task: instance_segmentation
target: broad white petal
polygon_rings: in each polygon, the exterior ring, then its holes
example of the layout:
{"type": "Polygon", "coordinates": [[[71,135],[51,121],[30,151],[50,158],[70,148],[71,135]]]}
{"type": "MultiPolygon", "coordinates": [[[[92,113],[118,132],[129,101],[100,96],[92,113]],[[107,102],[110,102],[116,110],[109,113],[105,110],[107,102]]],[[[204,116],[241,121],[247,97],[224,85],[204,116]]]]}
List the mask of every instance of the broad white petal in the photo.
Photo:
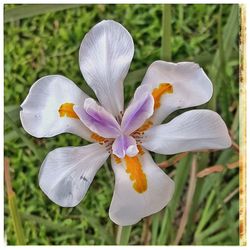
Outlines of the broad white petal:
{"type": "Polygon", "coordinates": [[[109,154],[104,147],[96,143],[80,147],[67,147],[55,149],[48,154],[41,167],[39,175],[39,184],[44,193],[55,203],[63,207],[74,207],[83,199],[96,173],[106,160],[108,158],[109,154]]]}
{"type": "Polygon", "coordinates": [[[75,134],[90,141],[90,130],[78,119],[65,116],[61,117],[60,116],[59,110],[62,104],[68,103],[72,103],[76,105],[83,105],[85,100],[88,96],[69,79],[60,75],[51,75],[40,78],[31,87],[28,95],[21,106],[22,110],[20,113],[20,118],[24,129],[31,135],[39,138],[44,137],[51,137],[66,132],[75,134]]]}
{"type": "Polygon", "coordinates": [[[210,100],[213,91],[213,87],[211,82],[201,67],[197,64],[191,62],[187,62],[173,63],[162,61],[156,61],[150,65],[142,82],[142,84],[145,84],[150,87],[152,91],[157,88],[163,83],[168,83],[172,85],[173,91],[172,93],[167,93],[162,95],[160,99],[160,107],[156,109],[154,115],[153,119],[155,124],[159,124],[171,113],[176,110],[189,107],[196,106],[203,104],[210,100]]]}
{"type": "Polygon", "coordinates": [[[227,148],[231,146],[231,140],[229,135],[228,130],[224,122],[220,116],[216,112],[209,110],[191,110],[193,111],[188,111],[178,116],[169,122],[169,123],[156,126],[145,132],[142,145],[149,150],[157,153],[164,154],[173,154],[181,152],[190,151],[209,149],[222,149],[227,148]]]}
{"type": "Polygon", "coordinates": [[[121,112],[123,111],[124,100],[123,91],[123,83],[124,79],[127,74],[134,52],[134,46],[132,38],[128,31],[120,24],[111,20],[104,20],[96,25],[85,35],[80,48],[79,56],[80,68],[85,79],[88,84],[94,91],[98,99],[103,106],[116,117],[119,117],[121,112]]]}
{"type": "Polygon", "coordinates": [[[119,225],[123,226],[130,225],[134,224],[138,222],[143,218],[159,211],[165,207],[168,203],[172,197],[174,190],[174,183],[154,162],[149,153],[146,150],[143,155],[139,157],[139,159],[146,177],[147,183],[147,187],[146,191],[139,193],[134,189],[132,180],[130,178],[129,173],[126,172],[126,163],[122,162],[118,164],[112,157],[112,165],[115,175],[115,187],[113,196],[111,204],[109,211],[109,215],[112,221],[119,225]]]}

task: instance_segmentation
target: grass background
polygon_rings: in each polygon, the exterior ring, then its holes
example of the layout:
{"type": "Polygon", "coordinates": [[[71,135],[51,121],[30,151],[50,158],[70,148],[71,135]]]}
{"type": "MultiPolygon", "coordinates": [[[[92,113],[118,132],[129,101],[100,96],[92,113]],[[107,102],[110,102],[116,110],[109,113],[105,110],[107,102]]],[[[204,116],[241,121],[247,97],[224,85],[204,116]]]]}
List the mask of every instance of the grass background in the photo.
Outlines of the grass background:
{"type": "MultiPolygon", "coordinates": [[[[76,207],[71,209],[58,207],[43,194],[38,185],[38,171],[43,159],[48,152],[58,147],[85,145],[87,142],[73,135],[65,134],[50,139],[36,139],[27,134],[21,127],[18,108],[28,93],[30,87],[38,78],[50,74],[61,74],[71,79],[90,95],[94,94],[85,84],[78,66],[78,51],[83,36],[93,25],[104,19],[114,19],[126,27],[133,37],[135,45],[135,53],[128,76],[125,82],[125,101],[128,102],[136,88],[142,79],[146,69],[154,60],[171,56],[173,62],[186,61],[194,61],[200,64],[214,83],[214,94],[212,100],[201,108],[209,108],[218,112],[226,122],[236,146],[223,151],[211,152],[190,153],[165,171],[176,181],[176,190],[173,198],[167,208],[152,216],[125,230],[130,231],[129,244],[146,244],[163,245],[167,244],[196,245],[239,245],[239,173],[238,168],[229,169],[227,164],[237,162],[239,156],[237,149],[239,140],[239,5],[172,5],[169,16],[169,9],[157,4],[111,5],[83,5],[79,6],[45,5],[5,5],[4,44],[4,85],[5,122],[4,141],[5,157],[9,158],[13,189],[16,194],[17,207],[21,217],[26,244],[33,245],[64,244],[83,245],[116,244],[118,227],[111,222],[108,216],[108,210],[112,196],[114,179],[109,163],[99,171],[83,201],[76,207]],[[197,178],[196,173],[203,169],[221,163],[224,167],[223,172],[211,174],[203,178],[197,178]],[[171,36],[163,30],[171,26],[171,36]]],[[[5,195],[5,231],[7,244],[14,245],[18,243],[9,209],[7,195],[5,195]]],[[[154,154],[154,159],[160,163],[170,157],[154,154]]],[[[168,120],[175,116],[184,110],[174,113],[168,120]]]]}

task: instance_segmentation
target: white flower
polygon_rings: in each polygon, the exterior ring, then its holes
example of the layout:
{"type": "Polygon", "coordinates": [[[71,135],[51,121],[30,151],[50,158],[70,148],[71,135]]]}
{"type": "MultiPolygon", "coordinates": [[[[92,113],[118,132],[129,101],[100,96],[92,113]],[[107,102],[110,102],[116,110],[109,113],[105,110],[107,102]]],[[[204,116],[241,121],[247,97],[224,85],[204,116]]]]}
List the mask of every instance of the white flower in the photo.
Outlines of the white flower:
{"type": "Polygon", "coordinates": [[[162,154],[173,154],[185,151],[190,151],[206,149],[220,149],[230,147],[231,141],[225,124],[217,113],[209,110],[194,110],[185,112],[166,124],[159,125],[169,114],[179,109],[200,105],[208,101],[212,95],[212,84],[204,72],[198,65],[191,62],[172,63],[161,61],[153,62],[148,69],[140,87],[136,91],[134,97],[124,113],[123,82],[129,68],[134,52],[134,46],[132,38],[126,29],[119,23],[109,20],[100,22],[87,33],[82,42],[79,55],[80,68],[87,83],[94,91],[100,104],[85,94],[69,79],[59,75],[52,75],[43,77],[34,83],[27,97],[21,106],[22,110],[20,114],[22,125],[27,132],[36,137],[51,137],[65,132],[75,134],[94,143],[87,146],[58,148],[48,154],[42,165],[39,176],[39,184],[44,193],[55,203],[64,207],[74,207],[83,199],[96,173],[110,155],[115,176],[115,188],[109,212],[110,218],[119,225],[130,225],[138,222],[143,218],[159,211],[167,205],[173,195],[174,183],[153,161],[147,150],[162,154]]]}

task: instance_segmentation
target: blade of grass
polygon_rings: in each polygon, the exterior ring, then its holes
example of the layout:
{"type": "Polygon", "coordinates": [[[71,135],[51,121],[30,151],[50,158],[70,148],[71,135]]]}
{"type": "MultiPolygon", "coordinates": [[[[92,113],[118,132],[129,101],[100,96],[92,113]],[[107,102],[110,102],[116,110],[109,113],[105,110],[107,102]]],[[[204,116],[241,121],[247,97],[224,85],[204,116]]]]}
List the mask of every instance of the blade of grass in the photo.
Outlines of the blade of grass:
{"type": "Polygon", "coordinates": [[[162,18],[162,39],[161,54],[161,58],[162,60],[171,61],[171,5],[169,4],[165,4],[163,5],[162,18]]]}
{"type": "Polygon", "coordinates": [[[239,132],[239,120],[240,122],[239,118],[240,106],[239,107],[238,105],[237,110],[234,116],[233,122],[231,123],[231,127],[230,131],[232,138],[238,142],[239,132]]]}
{"type": "Polygon", "coordinates": [[[195,232],[195,240],[196,244],[200,244],[202,242],[199,242],[200,236],[200,234],[202,230],[205,226],[205,225],[211,216],[208,216],[209,212],[211,209],[211,207],[215,198],[215,194],[216,194],[214,190],[212,190],[207,200],[204,210],[203,210],[201,218],[195,232]]]}
{"type": "Polygon", "coordinates": [[[218,220],[211,224],[211,226],[210,226],[205,230],[200,233],[197,239],[197,242],[201,242],[205,239],[211,235],[215,233],[222,228],[223,228],[225,221],[224,222],[224,217],[223,217],[219,220],[218,220]]]}
{"type": "Polygon", "coordinates": [[[18,210],[16,197],[15,193],[12,188],[11,180],[9,172],[9,160],[10,159],[6,158],[4,160],[4,173],[6,186],[8,201],[10,213],[13,222],[14,230],[14,231],[16,235],[17,245],[25,245],[25,238],[23,230],[23,228],[19,212],[18,210]]]}
{"type": "MultiPolygon", "coordinates": [[[[50,220],[42,218],[36,215],[20,212],[20,215],[21,219],[28,222],[38,226],[43,225],[45,226],[46,230],[48,230],[48,232],[56,232],[68,234],[68,233],[72,233],[76,236],[74,237],[83,237],[84,233],[83,231],[75,228],[71,228],[67,227],[62,223],[56,223],[50,220]]],[[[103,239],[104,239],[106,243],[113,245],[114,243],[114,241],[111,234],[107,233],[106,232],[104,228],[103,229],[103,239]]],[[[5,208],[5,213],[9,214],[8,213],[8,212],[5,208]]],[[[90,237],[90,235],[86,235],[85,237],[90,237]]],[[[94,226],[93,223],[92,226],[94,226]]]]}
{"type": "MultiPolygon", "coordinates": [[[[185,235],[183,236],[182,243],[185,245],[189,244],[191,239],[193,238],[193,233],[197,225],[196,222],[199,211],[199,196],[200,198],[202,187],[203,189],[204,182],[203,180],[197,179],[196,182],[196,187],[195,192],[192,199],[192,206],[190,210],[189,215],[188,221],[186,227],[185,235]]],[[[207,153],[198,153],[197,156],[197,171],[199,171],[208,165],[209,158],[211,154],[207,153]]]]}
{"type": "Polygon", "coordinates": [[[177,208],[178,208],[179,202],[185,186],[191,164],[191,154],[189,154],[184,158],[177,164],[175,178],[174,176],[175,185],[175,189],[174,196],[165,210],[161,225],[160,232],[159,236],[157,240],[157,245],[162,245],[166,244],[166,240],[170,238],[170,234],[172,230],[172,224],[174,220],[177,208]]]}
{"type": "Polygon", "coordinates": [[[18,134],[14,131],[12,130],[6,133],[4,133],[4,140],[5,144],[7,142],[9,142],[18,138],[18,134]]]}
{"type": "Polygon", "coordinates": [[[231,237],[234,242],[238,240],[236,238],[237,232],[235,228],[235,227],[230,226],[233,219],[224,203],[224,200],[232,191],[238,184],[238,175],[237,175],[229,182],[228,182],[224,189],[220,190],[220,186],[216,183],[221,183],[219,182],[214,182],[213,188],[207,201],[195,234],[195,241],[197,244],[201,244],[202,236],[202,231],[215,213],[219,210],[217,209],[222,209],[223,211],[224,216],[225,220],[224,226],[225,226],[231,230],[229,237],[231,237]]]}
{"type": "MultiPolygon", "coordinates": [[[[207,176],[203,182],[203,186],[200,192],[199,198],[198,205],[201,205],[209,195],[214,186],[217,182],[220,182],[220,178],[224,175],[222,173],[218,173],[218,174],[207,176]]],[[[218,159],[215,163],[217,165],[223,164],[221,165],[223,165],[228,162],[232,162],[231,161],[232,156],[234,156],[234,151],[231,149],[227,149],[221,153],[218,159]]]]}
{"type": "Polygon", "coordinates": [[[220,8],[218,22],[218,38],[219,52],[219,56],[221,68],[220,75],[221,73],[221,88],[222,86],[223,90],[220,95],[222,101],[220,102],[222,107],[223,115],[224,118],[227,124],[229,124],[230,120],[231,113],[229,111],[228,113],[229,101],[229,95],[230,87],[227,83],[226,71],[225,66],[226,66],[225,59],[225,55],[224,51],[225,49],[223,45],[224,45],[224,41],[222,27],[222,20],[223,10],[223,6],[221,3],[220,8]]]}
{"type": "Polygon", "coordinates": [[[76,8],[82,5],[78,4],[23,4],[25,5],[20,5],[7,10],[4,13],[4,22],[9,22],[18,20],[23,19],[29,17],[35,16],[46,13],[51,12],[59,11],[71,8],[76,8]]]}
{"type": "MultiPolygon", "coordinates": [[[[204,242],[205,245],[211,245],[215,244],[216,245],[220,244],[220,242],[229,236],[231,232],[231,229],[230,228],[226,230],[224,230],[221,232],[213,236],[207,238],[204,242]]],[[[237,223],[233,223],[236,225],[238,224],[238,221],[235,222],[237,223]]],[[[237,244],[237,242],[234,243],[237,244]]]]}
{"type": "Polygon", "coordinates": [[[140,69],[133,71],[129,73],[128,74],[124,82],[124,85],[133,85],[137,82],[141,81],[146,72],[147,68],[144,68],[140,69]]]}
{"type": "MultiPolygon", "coordinates": [[[[237,5],[232,5],[232,7],[230,13],[228,17],[227,22],[223,29],[223,44],[224,52],[226,48],[226,53],[223,60],[228,61],[232,53],[234,42],[235,44],[238,33],[238,29],[239,27],[238,18],[239,6],[237,5]]],[[[213,82],[216,83],[216,88],[214,88],[214,92],[212,97],[209,103],[209,108],[216,110],[217,95],[220,93],[221,85],[221,67],[222,67],[220,59],[220,46],[215,54],[213,62],[209,71],[209,74],[212,79],[213,82]]]]}
{"type": "Polygon", "coordinates": [[[4,117],[9,124],[10,124],[12,128],[19,136],[23,141],[36,156],[39,160],[42,160],[43,158],[42,154],[38,150],[35,144],[25,136],[25,134],[19,128],[12,120],[6,112],[4,112],[4,117]]]}
{"type": "Polygon", "coordinates": [[[129,241],[130,234],[131,232],[132,226],[119,226],[118,229],[116,243],[117,241],[117,245],[128,245],[129,241]]]}
{"type": "Polygon", "coordinates": [[[197,178],[196,179],[197,166],[197,162],[196,155],[193,155],[192,164],[190,173],[189,186],[187,193],[187,199],[183,214],[180,221],[178,230],[174,241],[174,245],[178,245],[182,237],[187,223],[190,210],[191,206],[192,206],[192,202],[195,191],[196,186],[196,182],[197,178]]]}
{"type": "Polygon", "coordinates": [[[152,238],[151,245],[156,245],[157,241],[158,232],[159,228],[160,220],[160,212],[155,214],[152,217],[152,238]]]}
{"type": "MultiPolygon", "coordinates": [[[[230,222],[234,221],[234,217],[232,215],[229,211],[228,207],[226,206],[224,202],[224,198],[229,194],[230,194],[232,190],[234,187],[230,186],[231,189],[229,190],[227,194],[225,194],[225,197],[222,197],[222,194],[220,189],[218,185],[215,185],[216,196],[216,200],[217,206],[221,207],[224,215],[225,217],[225,225],[227,229],[228,227],[228,237],[231,238],[232,242],[236,242],[238,237],[238,229],[237,229],[239,225],[236,223],[233,224],[230,222]]],[[[236,179],[236,185],[240,184],[239,183],[237,176],[235,176],[236,178],[232,179],[231,183],[232,181],[234,184],[234,180],[236,179]]]]}

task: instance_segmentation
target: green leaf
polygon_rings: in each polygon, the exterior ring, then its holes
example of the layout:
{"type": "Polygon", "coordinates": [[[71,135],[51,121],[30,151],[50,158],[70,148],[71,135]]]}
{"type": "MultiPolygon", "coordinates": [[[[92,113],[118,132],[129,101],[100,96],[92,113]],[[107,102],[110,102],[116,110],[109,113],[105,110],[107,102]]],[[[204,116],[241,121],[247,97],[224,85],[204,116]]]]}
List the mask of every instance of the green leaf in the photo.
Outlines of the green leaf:
{"type": "Polygon", "coordinates": [[[71,8],[76,8],[82,5],[78,4],[29,4],[25,5],[24,3],[24,5],[20,5],[16,7],[5,10],[4,15],[4,22],[9,22],[19,20],[25,18],[34,16],[46,13],[51,12],[59,11],[71,8]]]}
{"type": "Polygon", "coordinates": [[[188,156],[184,158],[178,163],[176,167],[176,171],[174,179],[175,183],[175,191],[172,199],[165,210],[164,216],[162,220],[160,234],[157,241],[157,245],[164,245],[169,237],[172,230],[172,224],[174,221],[175,216],[178,205],[179,206],[182,193],[186,183],[191,165],[191,154],[188,155],[188,156]]]}
{"type": "Polygon", "coordinates": [[[209,103],[211,109],[216,110],[216,103],[217,97],[220,92],[222,86],[221,79],[222,75],[221,72],[223,65],[220,59],[220,58],[223,55],[223,61],[228,61],[231,56],[237,37],[239,33],[239,6],[237,5],[232,5],[231,11],[229,16],[228,17],[227,22],[223,29],[223,31],[219,29],[219,33],[221,32],[224,34],[219,34],[219,39],[218,43],[222,42],[222,43],[217,50],[215,54],[213,62],[211,65],[210,72],[209,76],[210,75],[214,83],[216,83],[216,88],[214,88],[214,92],[212,98],[209,103]],[[221,50],[223,47],[223,51],[227,51],[224,55],[223,54],[221,50]],[[223,36],[223,43],[221,40],[223,36]]]}
{"type": "Polygon", "coordinates": [[[137,82],[141,81],[142,80],[144,75],[145,75],[147,69],[145,68],[141,68],[143,69],[136,70],[129,73],[126,78],[124,82],[125,85],[133,85],[137,82]]]}
{"type": "Polygon", "coordinates": [[[162,40],[161,55],[161,59],[167,61],[171,61],[171,5],[169,4],[165,4],[163,5],[162,18],[162,40]]]}
{"type": "Polygon", "coordinates": [[[128,245],[131,231],[132,227],[133,226],[119,226],[117,236],[117,245],[128,245]]]}
{"type": "Polygon", "coordinates": [[[13,121],[7,113],[5,111],[4,116],[5,120],[6,118],[6,122],[10,124],[12,128],[18,135],[23,141],[30,149],[36,156],[40,161],[41,159],[42,161],[43,157],[41,153],[37,148],[35,144],[29,139],[27,137],[22,131],[13,121]]]}

